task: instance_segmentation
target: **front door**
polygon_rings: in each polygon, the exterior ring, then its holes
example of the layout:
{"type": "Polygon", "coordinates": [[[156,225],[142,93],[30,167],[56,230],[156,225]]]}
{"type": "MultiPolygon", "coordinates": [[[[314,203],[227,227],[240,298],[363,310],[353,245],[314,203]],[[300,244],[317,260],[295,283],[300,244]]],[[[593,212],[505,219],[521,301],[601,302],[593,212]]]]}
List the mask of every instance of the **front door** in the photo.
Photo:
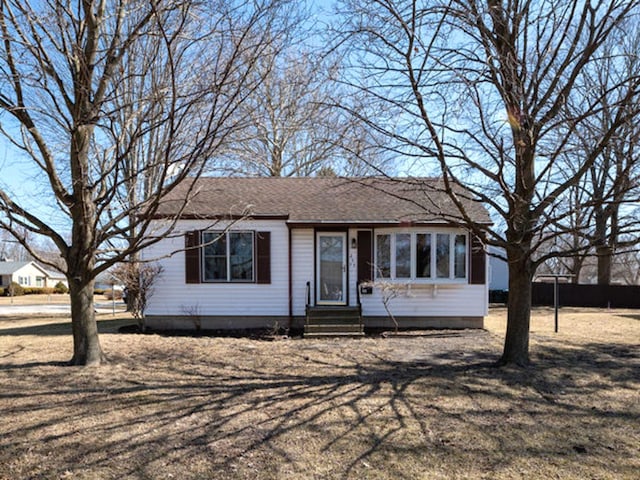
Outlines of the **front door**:
{"type": "Polygon", "coordinates": [[[318,304],[331,305],[345,305],[347,301],[347,235],[345,232],[339,233],[323,233],[317,233],[317,287],[316,296],[318,304]]]}

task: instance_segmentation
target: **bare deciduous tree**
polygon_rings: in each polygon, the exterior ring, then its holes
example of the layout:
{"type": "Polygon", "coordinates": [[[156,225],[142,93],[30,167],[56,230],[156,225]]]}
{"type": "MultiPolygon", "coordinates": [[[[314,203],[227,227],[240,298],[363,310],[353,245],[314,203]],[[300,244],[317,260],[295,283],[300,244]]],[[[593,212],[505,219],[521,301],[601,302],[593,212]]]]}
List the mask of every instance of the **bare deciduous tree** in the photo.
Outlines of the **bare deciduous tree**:
{"type": "Polygon", "coordinates": [[[148,301],[152,296],[154,292],[154,285],[163,272],[163,268],[160,264],[135,262],[122,264],[115,268],[112,272],[112,276],[120,283],[124,285],[126,289],[126,299],[127,309],[137,321],[140,331],[145,331],[145,313],[148,301]]]}
{"type": "MultiPolygon", "coordinates": [[[[0,261],[23,261],[29,259],[29,254],[20,243],[16,241],[9,231],[0,228],[0,261]]],[[[21,234],[25,236],[29,235],[27,231],[21,228],[21,234]]]]}
{"type": "Polygon", "coordinates": [[[207,160],[214,157],[235,127],[235,111],[255,89],[258,81],[253,73],[257,61],[278,37],[277,29],[287,29],[286,17],[278,16],[285,4],[277,1],[254,1],[100,0],[31,2],[0,0],[0,56],[2,133],[40,173],[47,196],[37,203],[0,190],[0,226],[6,228],[41,262],[52,265],[46,258],[39,258],[21,229],[50,238],[65,261],[65,273],[69,281],[74,349],[71,363],[81,365],[99,364],[105,358],[100,346],[93,307],[93,288],[95,276],[171,232],[175,221],[168,219],[159,230],[150,231],[152,218],[163,198],[178,184],[201,173],[207,160]],[[45,210],[41,205],[49,203],[52,208],[45,210]]]}
{"type": "MultiPolygon", "coordinates": [[[[565,150],[575,137],[575,132],[602,109],[603,96],[586,98],[569,112],[566,101],[578,95],[586,72],[606,66],[606,52],[601,49],[604,42],[618,31],[622,21],[637,14],[639,1],[611,0],[594,4],[576,0],[519,2],[415,0],[411,2],[373,0],[365,2],[347,1],[344,13],[350,17],[349,25],[343,27],[352,42],[353,82],[374,99],[397,109],[393,122],[370,118],[370,126],[388,135],[389,148],[412,159],[419,175],[435,171],[434,162],[453,203],[458,207],[449,220],[483,235],[487,243],[504,249],[509,268],[508,324],[501,364],[528,364],[531,297],[531,282],[537,267],[556,252],[539,255],[541,247],[559,233],[553,228],[567,213],[560,205],[569,188],[581,181],[622,126],[629,120],[629,111],[619,108],[587,155],[571,170],[567,168],[565,150]],[[464,184],[471,197],[489,207],[496,225],[483,231],[473,223],[460,199],[461,193],[453,187],[464,184]]],[[[628,78],[608,86],[620,105],[638,105],[638,78],[628,78]]]]}
{"type": "Polygon", "coordinates": [[[238,110],[238,120],[244,127],[236,131],[225,155],[228,173],[253,176],[310,176],[332,171],[338,174],[349,175],[370,173],[373,169],[355,159],[365,155],[369,163],[377,168],[387,167],[373,135],[359,118],[348,114],[337,105],[349,104],[352,109],[360,109],[359,100],[352,90],[339,81],[343,73],[342,58],[336,51],[328,53],[316,45],[322,33],[317,26],[311,25],[310,12],[301,8],[294,11],[292,21],[298,26],[289,31],[285,49],[275,44],[271,55],[260,58],[254,76],[260,80],[255,95],[238,110]]]}
{"type": "MultiPolygon", "coordinates": [[[[629,89],[637,88],[637,79],[640,75],[640,58],[637,53],[640,46],[640,32],[634,17],[622,25],[622,31],[608,39],[603,48],[602,59],[591,68],[586,68],[579,94],[569,98],[566,108],[573,112],[580,112],[582,103],[586,101],[597,104],[599,108],[591,118],[576,127],[574,145],[567,149],[574,162],[566,162],[571,172],[578,168],[580,158],[589,157],[591,152],[616,119],[621,116],[626,118],[597,157],[583,181],[573,186],[571,195],[580,197],[582,205],[569,211],[568,221],[576,223],[568,229],[572,237],[581,237],[580,243],[590,249],[597,260],[597,283],[603,285],[611,284],[612,267],[615,254],[637,244],[640,222],[633,208],[628,207],[640,199],[640,155],[637,148],[640,137],[640,107],[637,102],[629,103],[620,100],[620,96],[627,95],[625,89],[618,86],[627,84],[629,89]]],[[[587,251],[577,251],[578,258],[583,258],[587,251]]]]}

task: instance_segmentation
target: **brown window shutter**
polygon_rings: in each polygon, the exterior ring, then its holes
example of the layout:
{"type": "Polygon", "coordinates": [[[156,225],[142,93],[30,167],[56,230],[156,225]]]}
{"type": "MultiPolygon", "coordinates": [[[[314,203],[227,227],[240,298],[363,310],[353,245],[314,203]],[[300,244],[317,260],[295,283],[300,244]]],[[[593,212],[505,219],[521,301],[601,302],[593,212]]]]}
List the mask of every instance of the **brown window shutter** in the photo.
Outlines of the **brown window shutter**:
{"type": "Polygon", "coordinates": [[[471,269],[470,276],[470,284],[476,284],[481,285],[486,283],[486,254],[483,242],[477,235],[472,235],[470,245],[470,265],[471,269]]]}
{"type": "Polygon", "coordinates": [[[256,270],[256,282],[259,284],[271,284],[271,260],[270,256],[271,252],[271,240],[270,242],[271,232],[256,232],[256,249],[257,253],[256,270]]]}
{"type": "Polygon", "coordinates": [[[190,231],[185,234],[185,275],[187,284],[201,283],[200,268],[201,263],[200,258],[201,246],[200,248],[201,240],[200,232],[196,230],[197,231],[190,231]]]}
{"type": "Polygon", "coordinates": [[[361,230],[357,232],[357,244],[358,248],[357,255],[357,264],[358,284],[365,282],[369,282],[373,280],[373,267],[374,263],[373,256],[373,240],[372,232],[368,230],[361,230]]]}

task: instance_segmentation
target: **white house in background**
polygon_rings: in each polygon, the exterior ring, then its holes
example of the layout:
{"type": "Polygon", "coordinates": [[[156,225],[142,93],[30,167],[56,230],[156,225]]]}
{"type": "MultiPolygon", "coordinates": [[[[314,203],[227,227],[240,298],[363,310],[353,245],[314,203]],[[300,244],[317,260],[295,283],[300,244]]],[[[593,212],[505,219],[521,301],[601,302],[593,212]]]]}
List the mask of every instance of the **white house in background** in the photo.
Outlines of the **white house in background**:
{"type": "Polygon", "coordinates": [[[53,287],[60,281],[67,285],[66,277],[59,273],[49,271],[32,261],[0,261],[0,287],[7,287],[13,282],[25,287],[53,287]]]}
{"type": "MultiPolygon", "coordinates": [[[[160,206],[155,221],[161,222],[178,214],[187,195],[191,198],[177,223],[177,234],[161,240],[143,252],[145,260],[157,258],[164,271],[156,281],[146,312],[147,327],[161,329],[191,328],[224,329],[267,327],[303,327],[314,314],[327,315],[356,311],[363,327],[388,327],[392,325],[382,301],[381,285],[395,285],[397,296],[388,304],[401,327],[481,328],[488,308],[487,262],[484,247],[477,237],[447,221],[457,210],[448,196],[437,189],[438,179],[393,181],[376,178],[359,179],[329,178],[202,178],[194,184],[183,184],[160,206]]],[[[460,195],[476,223],[489,224],[490,220],[485,207],[460,195]]]]}
{"type": "MultiPolygon", "coordinates": [[[[489,290],[494,290],[507,291],[509,286],[508,263],[501,258],[489,255],[489,269],[490,273],[489,278],[489,290]]],[[[506,252],[491,247],[489,252],[500,254],[504,256],[506,252]]]]}

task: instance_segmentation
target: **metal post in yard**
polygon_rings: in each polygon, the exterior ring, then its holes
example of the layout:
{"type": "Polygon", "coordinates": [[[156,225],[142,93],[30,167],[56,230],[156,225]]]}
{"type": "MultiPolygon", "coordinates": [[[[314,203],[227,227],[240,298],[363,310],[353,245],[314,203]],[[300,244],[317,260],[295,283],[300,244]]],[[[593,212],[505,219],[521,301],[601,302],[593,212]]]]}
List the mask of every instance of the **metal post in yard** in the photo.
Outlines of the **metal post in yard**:
{"type": "Polygon", "coordinates": [[[112,316],[115,316],[115,285],[116,284],[112,283],[112,316]]]}
{"type": "Polygon", "coordinates": [[[559,308],[558,303],[559,303],[558,298],[559,291],[558,278],[556,275],[554,278],[554,333],[558,333],[558,312],[559,308]]]}
{"type": "Polygon", "coordinates": [[[559,278],[563,278],[568,279],[573,277],[576,275],[568,274],[546,274],[535,277],[538,278],[554,278],[554,333],[558,333],[559,329],[559,278]]]}

